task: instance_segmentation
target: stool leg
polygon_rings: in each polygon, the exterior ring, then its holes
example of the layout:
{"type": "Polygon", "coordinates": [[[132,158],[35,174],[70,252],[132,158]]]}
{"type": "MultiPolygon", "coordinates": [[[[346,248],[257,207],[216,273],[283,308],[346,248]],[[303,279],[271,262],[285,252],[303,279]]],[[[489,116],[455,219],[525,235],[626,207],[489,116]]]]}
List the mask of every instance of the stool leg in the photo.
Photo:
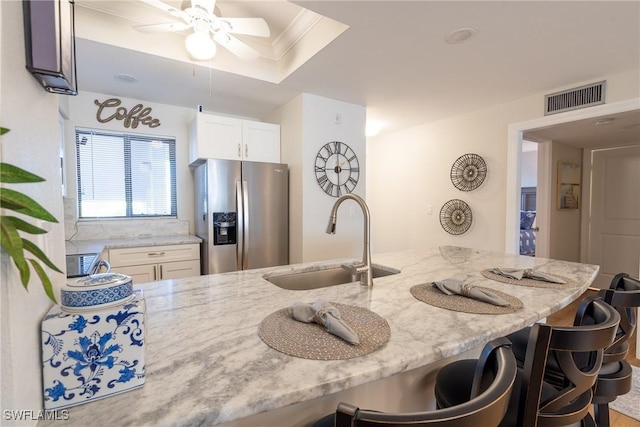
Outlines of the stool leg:
{"type": "Polygon", "coordinates": [[[598,427],[610,427],[609,410],[608,402],[601,404],[594,404],[594,416],[597,426],[598,427]]]}

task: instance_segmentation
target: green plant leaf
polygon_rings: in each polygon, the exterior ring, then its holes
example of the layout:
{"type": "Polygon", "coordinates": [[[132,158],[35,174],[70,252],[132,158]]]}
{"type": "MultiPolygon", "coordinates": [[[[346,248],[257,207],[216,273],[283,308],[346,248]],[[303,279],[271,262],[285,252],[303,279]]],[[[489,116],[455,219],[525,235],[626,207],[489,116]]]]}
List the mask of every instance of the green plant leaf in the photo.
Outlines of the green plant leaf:
{"type": "Polygon", "coordinates": [[[2,127],[0,127],[0,135],[4,135],[6,133],[10,131],[9,129],[2,127]]]}
{"type": "Polygon", "coordinates": [[[44,179],[34,174],[16,166],[10,164],[4,163],[0,163],[0,182],[9,183],[33,183],[46,181],[44,179]]]}
{"type": "Polygon", "coordinates": [[[60,270],[53,264],[42,250],[32,242],[26,239],[22,239],[22,242],[24,249],[30,252],[43,262],[47,266],[51,269],[57,272],[62,273],[62,271],[60,270]]]}
{"type": "Polygon", "coordinates": [[[24,257],[23,239],[20,236],[14,225],[10,222],[3,221],[0,225],[0,243],[2,247],[9,255],[13,260],[20,273],[21,281],[25,289],[27,289],[30,276],[30,272],[29,267],[24,257]]]}
{"type": "Polygon", "coordinates": [[[23,231],[29,234],[46,234],[47,231],[39,227],[33,225],[19,218],[11,216],[6,216],[2,215],[4,216],[0,216],[0,220],[3,222],[11,222],[14,227],[18,230],[23,231]]]}
{"type": "Polygon", "coordinates": [[[22,239],[19,234],[14,224],[11,222],[2,221],[0,224],[0,242],[3,249],[13,258],[16,256],[20,256],[23,250],[22,243],[22,239]]]}
{"type": "Polygon", "coordinates": [[[0,207],[8,209],[39,219],[45,220],[45,221],[57,223],[58,222],[55,217],[34,200],[27,196],[17,191],[6,188],[0,188],[0,207]]]}
{"type": "Polygon", "coordinates": [[[52,284],[49,278],[44,270],[37,261],[32,259],[28,259],[40,279],[42,283],[43,288],[46,294],[53,303],[57,303],[53,290],[52,284]]]}
{"type": "MultiPolygon", "coordinates": [[[[37,259],[25,258],[25,251],[29,252],[51,269],[57,272],[61,272],[49,259],[45,253],[34,243],[21,237],[19,232],[30,234],[46,234],[47,231],[15,216],[0,215],[0,241],[2,249],[11,257],[19,272],[22,285],[28,292],[28,286],[31,274],[30,264],[39,278],[46,294],[55,304],[56,302],[51,281],[43,267],[37,259]]],[[[6,188],[0,186],[0,208],[12,211],[49,222],[58,223],[57,219],[37,202],[21,192],[6,188]]],[[[36,183],[45,181],[44,179],[19,167],[9,164],[0,162],[0,183],[36,183]]],[[[6,134],[10,130],[0,126],[0,135],[6,134]]]]}

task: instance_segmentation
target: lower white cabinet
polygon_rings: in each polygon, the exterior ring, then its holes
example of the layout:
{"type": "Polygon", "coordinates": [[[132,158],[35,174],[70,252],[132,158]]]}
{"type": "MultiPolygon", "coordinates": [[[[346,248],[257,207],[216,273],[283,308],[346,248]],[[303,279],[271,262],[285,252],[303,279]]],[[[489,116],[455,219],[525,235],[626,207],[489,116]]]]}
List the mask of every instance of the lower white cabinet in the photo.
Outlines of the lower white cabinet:
{"type": "Polygon", "coordinates": [[[176,279],[200,275],[199,244],[183,244],[181,245],[174,245],[109,249],[109,260],[112,272],[125,274],[131,276],[134,284],[167,279],[176,279]]]}

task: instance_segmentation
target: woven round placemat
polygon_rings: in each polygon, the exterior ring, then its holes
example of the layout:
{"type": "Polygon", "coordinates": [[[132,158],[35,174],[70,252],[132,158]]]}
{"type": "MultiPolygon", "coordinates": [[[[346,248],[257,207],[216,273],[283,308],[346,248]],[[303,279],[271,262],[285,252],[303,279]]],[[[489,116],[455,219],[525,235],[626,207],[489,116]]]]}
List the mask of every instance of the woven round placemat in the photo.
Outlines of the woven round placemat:
{"type": "Polygon", "coordinates": [[[359,345],[353,345],[326,331],[323,326],[316,323],[306,323],[295,320],[288,315],[287,308],[280,309],[264,318],[259,327],[258,333],[263,342],[277,351],[293,356],[307,359],[320,360],[337,360],[348,359],[368,354],[383,346],[390,338],[390,328],[386,320],[368,309],[331,302],[339,311],[342,319],[357,332],[360,341],[359,345]]]}
{"type": "Polygon", "coordinates": [[[515,312],[524,306],[522,301],[514,296],[492,289],[477,286],[476,288],[491,292],[508,302],[510,306],[497,306],[489,303],[458,295],[448,295],[433,287],[432,283],[414,285],[410,290],[411,294],[417,299],[430,305],[455,311],[477,314],[506,314],[515,312]]]}
{"type": "Polygon", "coordinates": [[[567,283],[561,284],[526,278],[520,279],[520,280],[508,278],[498,274],[492,273],[489,269],[481,271],[481,274],[486,278],[500,282],[509,284],[533,287],[541,288],[560,289],[577,286],[578,283],[565,277],[553,274],[553,276],[566,282],[567,283]]]}

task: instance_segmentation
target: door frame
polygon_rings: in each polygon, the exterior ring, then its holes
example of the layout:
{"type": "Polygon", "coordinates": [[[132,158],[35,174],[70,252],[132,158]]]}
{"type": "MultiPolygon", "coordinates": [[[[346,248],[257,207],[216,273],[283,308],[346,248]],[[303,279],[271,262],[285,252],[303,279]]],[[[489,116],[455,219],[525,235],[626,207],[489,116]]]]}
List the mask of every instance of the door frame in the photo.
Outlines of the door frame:
{"type": "MultiPolygon", "coordinates": [[[[523,133],[527,131],[569,122],[640,109],[640,98],[633,98],[627,100],[606,104],[591,107],[543,117],[527,121],[508,124],[507,166],[506,179],[506,195],[505,240],[504,249],[506,253],[519,254],[519,248],[520,198],[521,156],[523,133]]],[[[537,207],[546,213],[550,208],[551,200],[551,182],[543,182],[544,187],[541,191],[548,194],[545,198],[537,197],[537,207]]],[[[546,164],[550,168],[550,150],[546,150],[540,154],[538,160],[546,164]]],[[[540,232],[540,238],[545,242],[549,242],[549,227],[544,225],[540,232]]]]}

